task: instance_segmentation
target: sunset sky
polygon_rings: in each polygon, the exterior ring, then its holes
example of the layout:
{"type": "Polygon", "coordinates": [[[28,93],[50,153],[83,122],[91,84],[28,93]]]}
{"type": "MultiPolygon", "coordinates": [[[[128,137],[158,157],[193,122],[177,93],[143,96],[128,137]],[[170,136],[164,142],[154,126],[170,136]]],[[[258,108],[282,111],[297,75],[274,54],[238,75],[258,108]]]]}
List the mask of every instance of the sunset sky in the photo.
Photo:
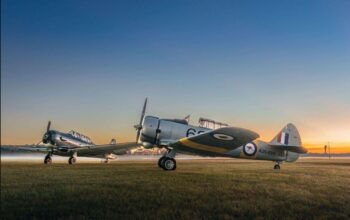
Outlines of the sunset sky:
{"type": "Polygon", "coordinates": [[[350,151],[350,1],[345,0],[329,1],[318,0],[312,1],[162,1],[88,1],[68,0],[50,1],[10,0],[1,3],[1,144],[32,144],[41,140],[48,120],[52,120],[52,128],[64,131],[74,129],[92,138],[94,142],[100,144],[109,142],[113,136],[118,142],[135,140],[135,132],[133,125],[138,122],[144,98],[149,97],[148,114],[166,118],[182,118],[191,113],[191,123],[196,124],[200,116],[228,123],[233,126],[248,128],[258,132],[263,140],[270,140],[285,124],[292,122],[298,127],[303,142],[316,151],[329,141],[339,152],[350,151]]]}

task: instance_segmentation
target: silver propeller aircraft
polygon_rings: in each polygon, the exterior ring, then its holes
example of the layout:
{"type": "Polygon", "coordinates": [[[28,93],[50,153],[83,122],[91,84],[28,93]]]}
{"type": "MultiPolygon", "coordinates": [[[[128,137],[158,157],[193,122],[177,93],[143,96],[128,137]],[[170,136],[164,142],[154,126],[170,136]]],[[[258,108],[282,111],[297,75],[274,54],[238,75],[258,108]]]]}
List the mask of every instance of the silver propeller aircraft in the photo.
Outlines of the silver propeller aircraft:
{"type": "Polygon", "coordinates": [[[50,146],[38,146],[32,150],[48,151],[48,152],[44,160],[44,164],[48,164],[52,163],[52,155],[69,156],[68,164],[72,164],[76,163],[77,155],[91,157],[101,157],[105,159],[106,164],[110,159],[114,159],[116,155],[126,154],[129,149],[137,147],[135,142],[121,143],[117,144],[114,138],[110,144],[100,145],[96,145],[86,136],[74,131],[70,131],[66,133],[50,129],[51,125],[51,121],[49,121],[47,127],[46,131],[40,143],[48,144],[50,146]]]}
{"type": "Polygon", "coordinates": [[[306,153],[307,149],[302,146],[300,136],[296,127],[292,124],[288,124],[269,142],[256,140],[260,136],[256,133],[246,129],[235,127],[230,127],[226,124],[207,119],[200,118],[200,126],[190,125],[187,120],[181,119],[162,119],[152,116],[145,116],[147,101],[146,97],[139,124],[135,125],[137,132],[136,142],[146,148],[158,147],[167,149],[167,153],[158,159],[158,166],[166,170],[176,170],[176,164],[175,156],[178,153],[202,156],[227,157],[262,160],[269,160],[275,162],[274,169],[280,169],[281,162],[293,162],[297,160],[300,154],[306,153]]]}

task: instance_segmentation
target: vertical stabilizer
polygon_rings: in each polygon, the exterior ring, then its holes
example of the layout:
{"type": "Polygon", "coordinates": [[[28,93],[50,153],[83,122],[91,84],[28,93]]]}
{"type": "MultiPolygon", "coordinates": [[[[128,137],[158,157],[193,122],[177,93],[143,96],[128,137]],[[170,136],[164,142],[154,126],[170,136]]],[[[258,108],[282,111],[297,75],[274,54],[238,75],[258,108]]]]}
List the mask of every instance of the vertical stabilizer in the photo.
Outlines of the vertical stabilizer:
{"type": "Polygon", "coordinates": [[[271,146],[272,145],[276,145],[293,146],[302,146],[301,139],[298,131],[296,127],[291,123],[289,123],[270,141],[271,146]]]}

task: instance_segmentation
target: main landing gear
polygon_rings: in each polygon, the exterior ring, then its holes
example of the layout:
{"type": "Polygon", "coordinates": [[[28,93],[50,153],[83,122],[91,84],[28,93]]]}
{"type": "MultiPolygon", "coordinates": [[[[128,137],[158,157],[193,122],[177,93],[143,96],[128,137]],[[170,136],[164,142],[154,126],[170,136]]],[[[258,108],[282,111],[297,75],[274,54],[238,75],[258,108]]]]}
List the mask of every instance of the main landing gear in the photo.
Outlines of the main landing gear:
{"type": "Polygon", "coordinates": [[[281,162],[280,161],[276,161],[274,166],[274,170],[280,170],[280,164],[281,162]]]}
{"type": "Polygon", "coordinates": [[[117,158],[117,156],[112,154],[113,153],[108,153],[107,155],[106,153],[104,157],[105,159],[103,162],[107,164],[108,162],[109,164],[110,160],[118,159],[117,158]]]}
{"type": "MultiPolygon", "coordinates": [[[[45,164],[51,164],[52,162],[52,157],[53,153],[51,152],[47,152],[49,153],[45,156],[44,163],[45,164]]],[[[77,160],[77,153],[75,153],[77,152],[73,153],[70,157],[68,161],[69,164],[75,164],[77,160]]]]}
{"type": "Polygon", "coordinates": [[[77,152],[73,153],[70,157],[68,161],[69,164],[72,165],[76,163],[77,159],[77,153],[75,153],[77,152]]]}
{"type": "Polygon", "coordinates": [[[169,150],[165,155],[158,159],[158,165],[161,169],[162,168],[167,171],[175,170],[176,168],[176,160],[174,159],[175,155],[175,152],[171,150],[169,150]]]}
{"type": "Polygon", "coordinates": [[[52,162],[52,152],[50,152],[45,156],[44,163],[45,164],[51,164],[52,162]]]}

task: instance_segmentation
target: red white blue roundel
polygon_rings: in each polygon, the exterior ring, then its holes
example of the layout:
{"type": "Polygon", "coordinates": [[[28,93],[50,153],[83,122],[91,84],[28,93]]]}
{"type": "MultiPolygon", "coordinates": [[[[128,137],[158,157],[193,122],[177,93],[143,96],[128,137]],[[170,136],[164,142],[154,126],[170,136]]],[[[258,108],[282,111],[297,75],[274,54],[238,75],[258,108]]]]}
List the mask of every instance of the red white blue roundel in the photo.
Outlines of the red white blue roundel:
{"type": "Polygon", "coordinates": [[[256,154],[255,153],[257,152],[257,147],[255,143],[251,142],[248,143],[243,146],[243,150],[244,154],[248,156],[252,156],[256,154]]]}

